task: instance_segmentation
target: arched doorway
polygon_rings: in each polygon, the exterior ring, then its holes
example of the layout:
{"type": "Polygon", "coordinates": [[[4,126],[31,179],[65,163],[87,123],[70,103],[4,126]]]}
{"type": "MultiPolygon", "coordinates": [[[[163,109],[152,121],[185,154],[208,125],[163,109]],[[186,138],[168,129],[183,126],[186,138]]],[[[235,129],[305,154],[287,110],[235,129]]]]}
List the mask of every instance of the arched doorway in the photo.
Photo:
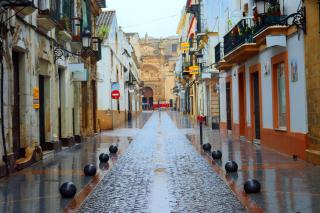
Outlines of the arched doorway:
{"type": "Polygon", "coordinates": [[[143,91],[142,106],[143,110],[153,110],[153,89],[149,87],[144,87],[143,91]]]}

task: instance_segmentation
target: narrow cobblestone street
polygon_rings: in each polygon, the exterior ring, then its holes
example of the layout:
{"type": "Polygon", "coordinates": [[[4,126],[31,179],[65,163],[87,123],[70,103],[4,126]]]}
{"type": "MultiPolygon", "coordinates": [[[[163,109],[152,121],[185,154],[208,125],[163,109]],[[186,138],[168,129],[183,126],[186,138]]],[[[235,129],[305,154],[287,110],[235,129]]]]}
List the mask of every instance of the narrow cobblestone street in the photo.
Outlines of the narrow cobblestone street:
{"type": "Polygon", "coordinates": [[[229,188],[224,183],[213,171],[210,166],[194,149],[184,134],[179,131],[166,112],[155,112],[134,140],[132,144],[110,173],[108,173],[94,191],[80,208],[79,212],[212,212],[241,212],[245,210],[229,188]]]}
{"type": "Polygon", "coordinates": [[[9,177],[0,179],[0,212],[152,212],[260,212],[318,212],[320,208],[318,201],[320,189],[317,179],[320,173],[320,168],[307,163],[301,160],[294,160],[288,156],[276,152],[267,148],[248,143],[230,139],[227,135],[220,135],[218,131],[213,131],[208,127],[204,126],[204,143],[210,142],[214,149],[220,149],[223,154],[222,161],[213,161],[209,154],[203,152],[199,143],[199,133],[198,124],[187,116],[174,112],[144,112],[131,122],[125,123],[118,129],[103,132],[92,138],[88,138],[85,143],[80,144],[56,154],[49,155],[42,161],[9,177]],[[66,181],[71,181],[77,186],[77,194],[74,199],[63,199],[59,193],[59,186],[66,181]],[[260,194],[245,195],[243,191],[243,183],[250,178],[257,178],[261,183],[262,189],[260,194]],[[113,156],[107,165],[98,164],[98,158],[101,152],[108,153],[108,149],[111,144],[118,145],[119,151],[117,155],[113,156]],[[239,166],[239,172],[229,175],[224,172],[224,164],[229,160],[235,160],[239,166]],[[84,176],[83,167],[90,162],[98,166],[98,174],[92,178],[84,176]]]}

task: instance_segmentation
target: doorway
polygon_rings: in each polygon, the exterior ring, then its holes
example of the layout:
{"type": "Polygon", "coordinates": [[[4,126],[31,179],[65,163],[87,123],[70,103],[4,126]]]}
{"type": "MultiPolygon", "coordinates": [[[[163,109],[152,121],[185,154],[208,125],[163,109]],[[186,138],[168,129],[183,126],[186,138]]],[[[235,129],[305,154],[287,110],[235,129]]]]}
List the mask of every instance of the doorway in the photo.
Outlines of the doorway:
{"type": "Polygon", "coordinates": [[[12,52],[13,68],[13,108],[12,123],[12,127],[13,147],[13,151],[15,155],[16,159],[17,159],[23,156],[23,153],[21,153],[20,145],[20,94],[19,96],[20,90],[20,80],[19,73],[20,67],[19,63],[21,60],[21,55],[17,52],[12,52]]]}
{"type": "Polygon", "coordinates": [[[59,95],[58,99],[59,97],[58,104],[59,102],[58,111],[58,133],[59,131],[58,136],[60,141],[62,137],[62,110],[63,102],[62,104],[63,100],[62,95],[63,90],[62,92],[63,84],[63,70],[59,69],[58,68],[59,80],[59,95]]]}
{"type": "Polygon", "coordinates": [[[81,82],[81,90],[82,112],[81,111],[82,117],[82,125],[83,131],[87,131],[86,130],[88,126],[88,109],[87,111],[88,105],[88,101],[87,86],[87,82],[81,82]]]}
{"type": "Polygon", "coordinates": [[[91,82],[92,86],[92,93],[93,101],[92,99],[93,104],[92,102],[93,106],[92,104],[93,110],[93,130],[96,134],[97,130],[97,127],[96,122],[97,118],[96,113],[97,107],[97,103],[96,96],[97,98],[96,85],[96,81],[93,81],[91,82]]]}
{"type": "Polygon", "coordinates": [[[40,106],[39,111],[39,133],[40,145],[43,149],[45,146],[45,88],[44,86],[45,80],[44,76],[40,75],[39,76],[39,102],[40,106]]]}
{"type": "Polygon", "coordinates": [[[144,94],[143,102],[145,111],[146,110],[153,110],[153,103],[154,99],[153,98],[153,89],[150,87],[146,87],[143,89],[144,93],[143,96],[144,94]]]}
{"type": "Polygon", "coordinates": [[[239,132],[240,136],[245,136],[246,116],[246,100],[245,95],[246,91],[245,86],[246,86],[245,81],[245,74],[244,72],[240,72],[238,75],[239,85],[238,83],[239,99],[239,132]]]}
{"type": "Polygon", "coordinates": [[[228,82],[226,84],[226,103],[227,107],[226,105],[227,115],[227,130],[232,130],[232,123],[231,108],[232,110],[231,105],[231,84],[232,83],[228,82]]]}
{"type": "Polygon", "coordinates": [[[132,119],[132,97],[128,88],[128,121],[131,121],[132,119]]]}
{"type": "Polygon", "coordinates": [[[260,113],[261,115],[260,108],[260,92],[259,73],[257,72],[255,72],[251,74],[251,77],[252,93],[251,97],[253,97],[252,104],[252,112],[253,118],[252,118],[254,130],[254,139],[259,140],[260,140],[261,136],[260,130],[261,132],[260,121],[260,113]]]}

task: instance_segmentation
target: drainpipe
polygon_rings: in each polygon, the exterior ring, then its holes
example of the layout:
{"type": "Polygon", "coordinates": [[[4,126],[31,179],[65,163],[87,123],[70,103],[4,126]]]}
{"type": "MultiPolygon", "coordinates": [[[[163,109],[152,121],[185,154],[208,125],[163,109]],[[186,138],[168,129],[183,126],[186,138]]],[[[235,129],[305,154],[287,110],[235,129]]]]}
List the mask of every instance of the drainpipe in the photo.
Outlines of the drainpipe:
{"type": "Polygon", "coordinates": [[[0,97],[1,113],[1,126],[2,138],[4,154],[4,158],[3,159],[6,165],[6,174],[9,175],[9,166],[7,156],[7,152],[5,135],[4,128],[4,112],[3,107],[4,109],[3,97],[4,93],[3,88],[4,78],[4,74],[3,57],[3,43],[1,39],[0,42],[0,62],[1,76],[0,89],[1,99],[0,97]]]}

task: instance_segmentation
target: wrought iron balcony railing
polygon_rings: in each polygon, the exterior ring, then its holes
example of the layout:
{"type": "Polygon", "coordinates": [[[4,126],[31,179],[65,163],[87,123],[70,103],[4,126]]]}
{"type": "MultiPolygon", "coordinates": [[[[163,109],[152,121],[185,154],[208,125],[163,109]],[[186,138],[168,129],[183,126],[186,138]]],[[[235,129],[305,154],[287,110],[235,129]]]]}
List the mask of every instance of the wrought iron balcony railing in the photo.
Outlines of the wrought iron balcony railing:
{"type": "Polygon", "coordinates": [[[253,43],[254,41],[253,37],[264,30],[265,29],[271,26],[286,25],[287,25],[287,22],[286,17],[288,16],[282,15],[259,14],[259,18],[256,20],[249,18],[243,19],[238,22],[236,26],[234,26],[230,32],[224,36],[224,54],[226,55],[236,48],[245,43],[253,43]]]}
{"type": "Polygon", "coordinates": [[[257,21],[256,22],[253,29],[253,32],[255,35],[259,33],[268,27],[272,26],[283,25],[287,25],[286,17],[288,16],[284,15],[274,15],[264,14],[260,14],[259,16],[259,20],[257,21]]]}
{"type": "Polygon", "coordinates": [[[74,18],[74,1],[67,0],[51,1],[49,5],[47,0],[39,0],[38,4],[39,6],[39,15],[42,16],[48,16],[57,23],[59,29],[61,30],[65,30],[69,32],[71,32],[72,24],[72,18],[74,18]]]}
{"type": "Polygon", "coordinates": [[[247,18],[239,21],[232,29],[232,30],[227,33],[224,37],[224,55],[226,55],[232,51],[236,48],[245,43],[253,43],[254,41],[253,36],[254,22],[252,18],[247,18]]]}

